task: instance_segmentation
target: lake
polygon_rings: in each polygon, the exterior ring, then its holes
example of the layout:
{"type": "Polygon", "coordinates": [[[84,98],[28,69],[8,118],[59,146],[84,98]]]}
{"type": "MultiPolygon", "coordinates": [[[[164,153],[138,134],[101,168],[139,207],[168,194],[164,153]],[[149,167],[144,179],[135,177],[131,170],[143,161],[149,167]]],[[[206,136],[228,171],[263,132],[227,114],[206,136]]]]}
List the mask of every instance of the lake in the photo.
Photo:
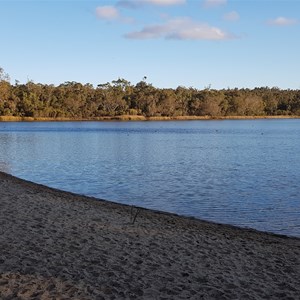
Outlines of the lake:
{"type": "Polygon", "coordinates": [[[137,122],[70,122],[0,123],[0,170],[28,180],[67,191],[128,204],[190,216],[221,223],[226,223],[266,231],[300,237],[300,120],[296,119],[270,120],[233,120],[191,121],[137,122]]]}

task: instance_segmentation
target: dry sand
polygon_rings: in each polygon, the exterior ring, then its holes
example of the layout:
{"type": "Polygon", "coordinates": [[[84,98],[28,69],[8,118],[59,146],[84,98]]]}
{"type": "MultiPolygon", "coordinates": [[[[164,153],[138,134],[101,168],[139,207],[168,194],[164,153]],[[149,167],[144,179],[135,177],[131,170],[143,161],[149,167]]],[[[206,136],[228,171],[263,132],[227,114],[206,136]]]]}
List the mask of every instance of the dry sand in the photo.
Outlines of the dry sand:
{"type": "Polygon", "coordinates": [[[7,299],[300,299],[300,239],[274,235],[186,218],[170,214],[141,209],[136,217],[136,222],[131,224],[136,212],[131,207],[93,199],[59,191],[24,181],[0,172],[0,274],[0,299],[7,299]]]}

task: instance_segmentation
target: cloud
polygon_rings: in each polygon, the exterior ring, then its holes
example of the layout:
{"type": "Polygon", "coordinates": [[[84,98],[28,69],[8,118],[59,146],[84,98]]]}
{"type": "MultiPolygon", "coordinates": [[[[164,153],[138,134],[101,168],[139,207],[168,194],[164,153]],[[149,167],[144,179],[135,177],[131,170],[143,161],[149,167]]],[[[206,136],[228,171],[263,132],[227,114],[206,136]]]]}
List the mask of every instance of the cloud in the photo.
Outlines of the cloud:
{"type": "Polygon", "coordinates": [[[267,23],[270,25],[277,26],[284,26],[295,25],[299,23],[299,20],[295,19],[288,18],[282,17],[277,17],[279,18],[269,20],[267,23]]]}
{"type": "Polygon", "coordinates": [[[227,33],[216,27],[214,27],[204,23],[195,22],[189,18],[177,18],[166,21],[166,23],[147,26],[140,31],[132,32],[125,35],[126,38],[131,39],[155,39],[160,38],[182,40],[224,40],[234,38],[234,36],[227,33]]]}
{"type": "Polygon", "coordinates": [[[186,0],[144,0],[145,3],[154,5],[165,6],[178,5],[185,4],[186,0]]]}
{"type": "Polygon", "coordinates": [[[126,8],[136,8],[147,5],[165,6],[180,5],[185,4],[186,2],[186,0],[121,0],[117,2],[117,6],[123,7],[126,8]]]}
{"type": "Polygon", "coordinates": [[[115,20],[119,18],[120,18],[120,14],[118,10],[118,9],[113,6],[100,6],[96,8],[96,14],[99,19],[110,20],[115,20]]]}
{"type": "Polygon", "coordinates": [[[126,17],[122,16],[117,8],[113,6],[100,6],[96,8],[96,14],[97,18],[108,21],[116,21],[124,23],[133,23],[134,21],[134,19],[129,17],[126,17]]]}
{"type": "Polygon", "coordinates": [[[204,7],[210,8],[211,7],[217,7],[223,5],[225,5],[227,2],[227,0],[204,0],[203,3],[204,7]]]}
{"type": "Polygon", "coordinates": [[[239,20],[240,18],[239,14],[235,11],[232,11],[223,15],[223,19],[227,21],[233,21],[231,22],[239,20]]]}

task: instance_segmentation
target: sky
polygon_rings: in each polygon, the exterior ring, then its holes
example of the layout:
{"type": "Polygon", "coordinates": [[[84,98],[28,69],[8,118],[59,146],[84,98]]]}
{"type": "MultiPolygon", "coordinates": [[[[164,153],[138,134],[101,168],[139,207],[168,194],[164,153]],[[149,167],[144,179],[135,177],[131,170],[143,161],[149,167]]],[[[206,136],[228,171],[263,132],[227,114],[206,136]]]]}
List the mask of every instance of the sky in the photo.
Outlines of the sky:
{"type": "Polygon", "coordinates": [[[214,89],[233,88],[275,87],[282,89],[300,89],[300,0],[154,0],[100,0],[96,1],[82,0],[51,1],[41,0],[31,1],[0,0],[0,65],[10,76],[13,85],[17,79],[20,83],[32,82],[58,85],[67,81],[73,81],[97,85],[121,78],[128,80],[134,85],[147,77],[147,82],[158,88],[174,88],[181,86],[202,89],[209,87],[214,89]]]}

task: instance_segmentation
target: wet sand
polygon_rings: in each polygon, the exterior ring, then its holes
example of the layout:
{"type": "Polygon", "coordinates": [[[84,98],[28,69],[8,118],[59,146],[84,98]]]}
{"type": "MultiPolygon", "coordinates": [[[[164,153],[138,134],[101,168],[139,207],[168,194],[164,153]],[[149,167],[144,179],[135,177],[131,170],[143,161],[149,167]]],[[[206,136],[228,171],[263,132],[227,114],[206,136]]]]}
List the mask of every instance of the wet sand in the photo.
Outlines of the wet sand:
{"type": "Polygon", "coordinates": [[[18,179],[0,172],[0,299],[300,299],[300,239],[270,234],[197,220],[170,214],[135,208],[59,191],[18,179]]]}

